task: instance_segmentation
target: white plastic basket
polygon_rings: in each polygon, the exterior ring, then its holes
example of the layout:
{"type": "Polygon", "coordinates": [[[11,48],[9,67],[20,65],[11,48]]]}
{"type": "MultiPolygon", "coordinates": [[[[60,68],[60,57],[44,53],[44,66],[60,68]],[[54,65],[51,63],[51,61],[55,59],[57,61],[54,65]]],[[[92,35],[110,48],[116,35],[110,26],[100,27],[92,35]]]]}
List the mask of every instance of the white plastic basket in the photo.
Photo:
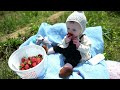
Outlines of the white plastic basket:
{"type": "Polygon", "coordinates": [[[25,46],[21,48],[16,50],[16,51],[12,53],[8,61],[8,65],[10,68],[11,69],[17,73],[22,79],[34,79],[40,77],[42,77],[44,74],[46,69],[44,65],[45,65],[44,61],[45,63],[46,53],[43,47],[36,45],[27,45],[29,46],[25,46]],[[21,58],[24,57],[35,56],[39,54],[41,54],[43,56],[43,60],[37,65],[34,67],[27,70],[19,70],[19,67],[21,62],[21,58]]]}

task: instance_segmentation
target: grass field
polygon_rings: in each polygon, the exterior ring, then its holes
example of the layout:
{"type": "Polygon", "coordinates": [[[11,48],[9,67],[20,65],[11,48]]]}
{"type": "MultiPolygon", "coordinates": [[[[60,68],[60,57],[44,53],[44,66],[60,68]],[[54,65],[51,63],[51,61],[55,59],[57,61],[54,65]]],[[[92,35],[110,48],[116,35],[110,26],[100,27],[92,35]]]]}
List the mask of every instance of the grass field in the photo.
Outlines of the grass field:
{"type": "MultiPolygon", "coordinates": [[[[64,14],[63,14],[58,18],[56,22],[51,22],[50,20],[46,19],[53,14],[57,13],[59,11],[0,11],[0,37],[7,36],[7,35],[15,32],[20,29],[25,27],[27,26],[31,27],[24,33],[26,34],[18,34],[18,38],[7,39],[7,40],[3,42],[1,40],[0,45],[0,79],[19,79],[19,78],[14,72],[10,70],[7,63],[10,56],[24,41],[37,32],[39,27],[42,22],[46,22],[50,24],[53,24],[61,22],[65,22],[65,21],[67,17],[72,11],[64,11],[64,14]]],[[[106,59],[118,61],[120,61],[120,23],[120,12],[110,11],[85,11],[85,14],[87,18],[88,22],[87,27],[96,26],[102,26],[103,32],[103,36],[105,48],[104,51],[106,59]]]]}

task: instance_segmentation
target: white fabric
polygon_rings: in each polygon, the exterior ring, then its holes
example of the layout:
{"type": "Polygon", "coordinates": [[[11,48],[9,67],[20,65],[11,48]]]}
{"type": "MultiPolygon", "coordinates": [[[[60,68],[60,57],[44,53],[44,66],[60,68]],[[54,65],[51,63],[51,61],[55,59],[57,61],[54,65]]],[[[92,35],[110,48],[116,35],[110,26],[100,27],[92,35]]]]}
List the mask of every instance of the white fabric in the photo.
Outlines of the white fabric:
{"type": "Polygon", "coordinates": [[[91,58],[90,50],[91,46],[91,42],[89,38],[88,38],[85,34],[81,40],[80,46],[78,48],[79,52],[80,51],[82,58],[81,60],[87,60],[91,58]]]}

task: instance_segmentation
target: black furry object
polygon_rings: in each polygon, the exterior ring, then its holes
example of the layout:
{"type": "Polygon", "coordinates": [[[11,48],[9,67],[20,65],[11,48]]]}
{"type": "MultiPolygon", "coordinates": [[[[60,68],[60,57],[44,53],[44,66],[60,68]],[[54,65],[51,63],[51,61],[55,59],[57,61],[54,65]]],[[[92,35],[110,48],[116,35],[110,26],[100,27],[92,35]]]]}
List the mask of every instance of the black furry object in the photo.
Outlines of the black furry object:
{"type": "Polygon", "coordinates": [[[53,48],[55,52],[55,53],[59,53],[64,55],[66,59],[65,58],[65,63],[70,63],[73,67],[77,66],[77,65],[81,59],[81,57],[80,52],[76,49],[76,45],[72,43],[74,42],[71,40],[68,47],[66,48],[62,48],[58,46],[54,46],[53,48]]]}

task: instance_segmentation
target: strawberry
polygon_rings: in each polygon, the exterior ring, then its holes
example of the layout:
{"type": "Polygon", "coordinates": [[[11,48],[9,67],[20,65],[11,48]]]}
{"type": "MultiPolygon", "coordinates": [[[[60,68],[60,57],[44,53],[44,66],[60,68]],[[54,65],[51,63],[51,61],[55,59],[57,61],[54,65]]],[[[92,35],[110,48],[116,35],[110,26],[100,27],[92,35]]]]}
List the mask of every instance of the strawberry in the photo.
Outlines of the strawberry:
{"type": "Polygon", "coordinates": [[[38,64],[35,62],[31,64],[33,65],[32,66],[34,67],[38,64]]]}
{"type": "Polygon", "coordinates": [[[27,59],[24,57],[20,60],[23,62],[27,59]]]}
{"type": "Polygon", "coordinates": [[[21,70],[25,70],[25,68],[21,68],[21,70]]]}
{"type": "Polygon", "coordinates": [[[30,60],[33,62],[31,63],[36,62],[36,58],[34,57],[30,60]]]}
{"type": "Polygon", "coordinates": [[[35,59],[37,60],[37,64],[41,62],[42,61],[39,57],[35,59]]]}
{"type": "Polygon", "coordinates": [[[67,36],[68,34],[68,38],[69,37],[73,35],[73,34],[68,32],[67,36]]]}
{"type": "Polygon", "coordinates": [[[27,60],[26,60],[22,63],[27,64],[27,60]]]}
{"type": "Polygon", "coordinates": [[[31,65],[32,64],[30,60],[29,61],[28,59],[27,64],[31,65]]]}
{"type": "Polygon", "coordinates": [[[26,70],[30,68],[28,64],[26,64],[25,67],[26,70]]]}
{"type": "Polygon", "coordinates": [[[32,58],[33,57],[28,57],[28,60],[31,60],[32,58]]]}
{"type": "Polygon", "coordinates": [[[26,66],[25,65],[23,62],[19,65],[22,67],[26,66]]]}

